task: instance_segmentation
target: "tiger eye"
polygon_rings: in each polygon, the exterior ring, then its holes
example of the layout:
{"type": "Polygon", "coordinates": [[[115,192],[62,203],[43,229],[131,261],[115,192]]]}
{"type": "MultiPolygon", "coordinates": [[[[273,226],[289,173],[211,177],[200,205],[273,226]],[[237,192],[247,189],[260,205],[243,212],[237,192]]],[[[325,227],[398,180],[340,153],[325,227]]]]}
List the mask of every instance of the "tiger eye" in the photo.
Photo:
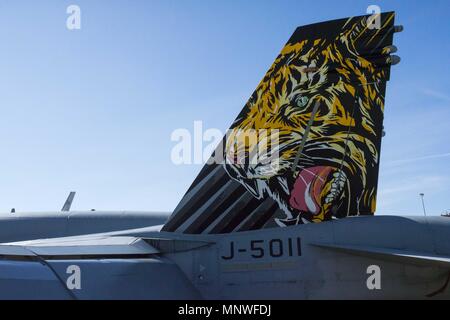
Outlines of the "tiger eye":
{"type": "Polygon", "coordinates": [[[309,100],[307,97],[303,96],[300,97],[296,100],[297,104],[297,106],[301,107],[305,107],[307,104],[309,100]]]}

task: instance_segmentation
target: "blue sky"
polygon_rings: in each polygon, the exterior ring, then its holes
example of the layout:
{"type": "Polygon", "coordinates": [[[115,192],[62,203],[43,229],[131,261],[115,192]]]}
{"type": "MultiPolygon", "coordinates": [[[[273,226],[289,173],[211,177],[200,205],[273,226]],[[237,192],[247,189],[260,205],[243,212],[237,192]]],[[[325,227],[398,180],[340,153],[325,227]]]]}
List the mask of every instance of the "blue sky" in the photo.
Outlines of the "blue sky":
{"type": "Polygon", "coordinates": [[[117,209],[169,211],[174,208],[201,168],[197,165],[174,166],[169,157],[175,143],[170,140],[171,132],[178,128],[192,129],[194,120],[202,120],[205,127],[226,130],[295,28],[300,25],[365,13],[368,4],[378,4],[384,11],[397,10],[397,23],[405,25],[405,31],[394,38],[403,62],[394,68],[387,91],[385,121],[386,136],[383,141],[377,214],[422,215],[419,193],[424,191],[428,214],[437,215],[450,207],[450,46],[449,1],[326,1],[248,0],[208,1],[204,0],[152,1],[10,1],[0,0],[0,38],[2,42],[0,53],[0,162],[2,177],[0,188],[0,212],[15,207],[19,211],[59,210],[69,190],[79,191],[73,209],[117,209]],[[81,7],[82,30],[70,31],[66,28],[66,7],[75,3],[81,7]]]}

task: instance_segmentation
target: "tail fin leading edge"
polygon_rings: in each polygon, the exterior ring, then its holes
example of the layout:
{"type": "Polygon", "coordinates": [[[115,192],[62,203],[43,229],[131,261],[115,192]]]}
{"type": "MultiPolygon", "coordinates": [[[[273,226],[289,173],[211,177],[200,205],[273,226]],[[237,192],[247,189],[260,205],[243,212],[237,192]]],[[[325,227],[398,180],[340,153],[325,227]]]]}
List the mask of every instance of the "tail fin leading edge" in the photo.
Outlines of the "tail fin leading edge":
{"type": "Polygon", "coordinates": [[[225,233],[322,221],[354,215],[372,215],[375,211],[385,92],[391,65],[398,63],[398,57],[390,55],[397,50],[392,44],[394,32],[398,31],[394,26],[395,13],[389,12],[380,15],[380,28],[374,28],[368,21],[371,16],[354,17],[315,24],[297,28],[235,121],[208,163],[203,168],[162,230],[183,233],[225,233]]]}

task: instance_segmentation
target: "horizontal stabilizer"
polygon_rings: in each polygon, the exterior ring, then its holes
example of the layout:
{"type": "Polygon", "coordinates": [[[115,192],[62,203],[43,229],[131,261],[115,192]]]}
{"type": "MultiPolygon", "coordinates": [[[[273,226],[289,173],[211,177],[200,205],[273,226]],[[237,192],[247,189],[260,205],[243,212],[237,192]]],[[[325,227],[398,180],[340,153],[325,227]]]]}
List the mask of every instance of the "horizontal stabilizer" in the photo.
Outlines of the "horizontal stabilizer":
{"type": "Polygon", "coordinates": [[[367,257],[371,258],[384,260],[393,262],[409,264],[432,267],[441,267],[450,268],[450,257],[446,257],[427,253],[412,252],[407,250],[394,249],[390,248],[383,248],[366,246],[346,245],[342,245],[318,243],[312,243],[311,245],[322,248],[339,252],[367,257]]]}
{"type": "Polygon", "coordinates": [[[61,259],[62,257],[93,258],[99,258],[134,256],[145,256],[164,253],[170,253],[188,251],[208,246],[213,243],[202,241],[194,241],[178,239],[146,238],[141,238],[129,236],[119,236],[95,235],[93,236],[83,236],[47,239],[35,240],[7,243],[0,245],[0,257],[20,257],[24,259],[40,258],[49,259],[61,259]]]}
{"type": "Polygon", "coordinates": [[[142,239],[134,237],[100,237],[71,238],[64,238],[43,240],[19,242],[0,245],[0,256],[30,257],[37,256],[44,258],[56,258],[76,256],[98,257],[121,256],[150,255],[159,253],[159,251],[142,239]]]}

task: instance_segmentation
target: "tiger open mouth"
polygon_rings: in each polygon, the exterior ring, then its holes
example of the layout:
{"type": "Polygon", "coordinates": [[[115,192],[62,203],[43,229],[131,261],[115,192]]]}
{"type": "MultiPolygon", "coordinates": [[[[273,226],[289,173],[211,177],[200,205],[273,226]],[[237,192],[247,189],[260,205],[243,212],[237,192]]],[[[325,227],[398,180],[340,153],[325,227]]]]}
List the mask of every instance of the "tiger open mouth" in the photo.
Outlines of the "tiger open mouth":
{"type": "Polygon", "coordinates": [[[301,212],[308,212],[314,215],[319,214],[324,204],[330,204],[339,198],[343,192],[346,179],[344,172],[334,167],[328,166],[315,166],[313,167],[305,168],[300,171],[295,181],[290,194],[289,203],[291,207],[300,211],[301,212]]]}

